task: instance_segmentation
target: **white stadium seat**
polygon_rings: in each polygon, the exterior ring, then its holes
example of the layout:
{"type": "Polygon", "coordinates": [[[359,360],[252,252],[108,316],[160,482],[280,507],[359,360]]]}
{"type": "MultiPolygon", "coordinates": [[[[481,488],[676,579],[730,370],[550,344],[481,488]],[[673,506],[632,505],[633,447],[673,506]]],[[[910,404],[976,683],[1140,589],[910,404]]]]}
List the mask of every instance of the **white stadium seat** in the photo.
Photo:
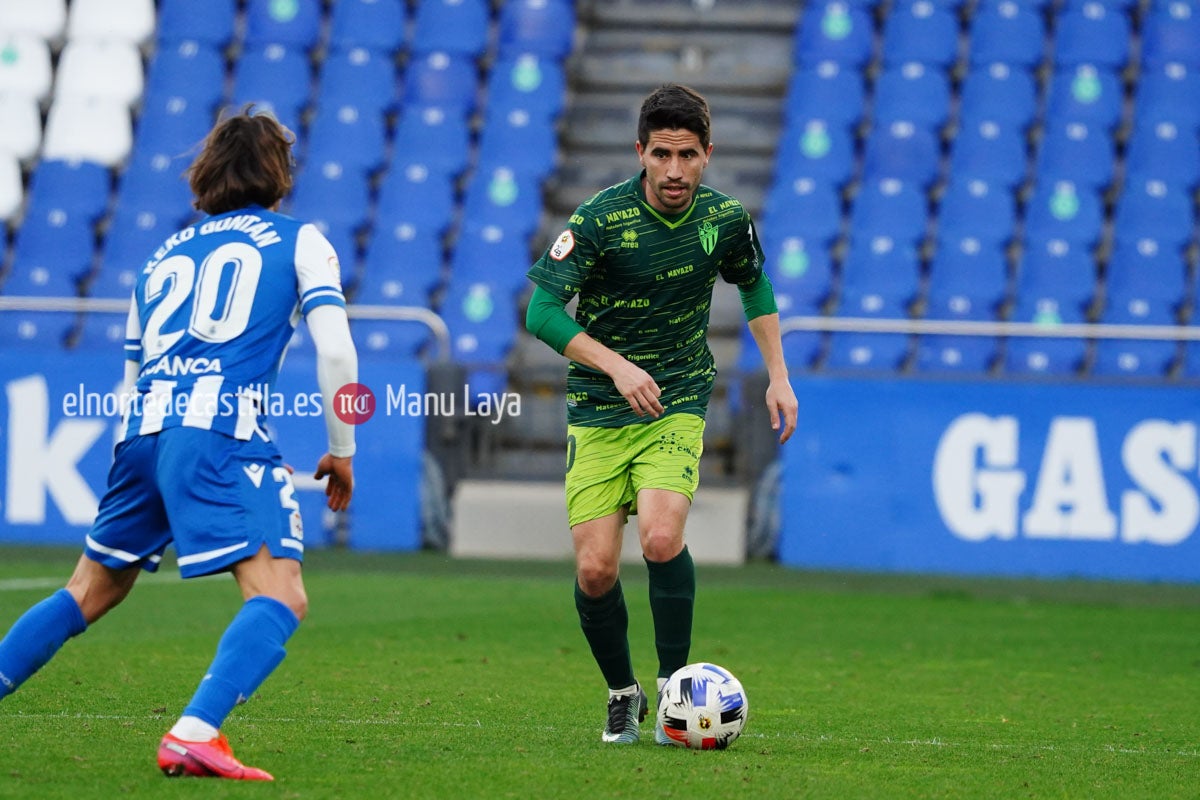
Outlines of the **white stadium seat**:
{"type": "Polygon", "coordinates": [[[0,127],[0,153],[11,154],[23,162],[30,162],[35,158],[42,140],[41,116],[37,100],[30,96],[14,93],[0,92],[0,119],[3,123],[0,127]]]}
{"type": "Polygon", "coordinates": [[[114,40],[104,41],[79,41],[71,40],[63,47],[58,66],[54,98],[75,97],[92,97],[112,100],[131,106],[140,99],[144,85],[144,75],[140,53],[134,45],[114,40]]]}
{"type": "Polygon", "coordinates": [[[6,55],[0,59],[0,93],[20,93],[41,101],[48,97],[52,84],[53,75],[49,45],[39,37],[30,33],[0,33],[0,51],[6,55]]]}
{"type": "Polygon", "coordinates": [[[75,97],[57,97],[50,108],[45,131],[42,155],[44,159],[82,160],[96,162],[112,168],[120,164],[128,157],[132,144],[132,126],[129,108],[126,104],[111,99],[75,97]]]}
{"type": "Polygon", "coordinates": [[[63,36],[67,15],[67,0],[0,0],[0,30],[33,34],[47,41],[55,41],[63,36]]]}
{"type": "Polygon", "coordinates": [[[117,40],[140,46],[148,42],[155,29],[155,10],[153,0],[72,0],[67,25],[67,36],[70,41],[91,40],[117,40]]]}

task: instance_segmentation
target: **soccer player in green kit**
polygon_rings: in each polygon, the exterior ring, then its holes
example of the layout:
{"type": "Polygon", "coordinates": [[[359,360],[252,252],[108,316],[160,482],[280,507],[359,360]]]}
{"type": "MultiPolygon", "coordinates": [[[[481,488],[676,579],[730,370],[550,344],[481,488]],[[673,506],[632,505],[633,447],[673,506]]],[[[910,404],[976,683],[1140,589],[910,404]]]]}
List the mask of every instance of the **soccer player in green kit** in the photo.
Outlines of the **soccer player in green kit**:
{"type": "MultiPolygon", "coordinates": [[[[536,285],[525,320],[529,331],[569,359],[567,390],[568,422],[566,497],[576,556],[575,601],[583,631],[610,691],[602,742],[636,743],[648,700],[634,676],[627,633],[628,615],[618,574],[622,535],[627,514],[638,514],[640,541],[649,576],[649,591],[659,663],[658,688],[689,659],[696,573],[684,540],[685,522],[698,481],[705,412],[716,372],[706,337],[716,277],[738,286],[748,324],[770,374],[766,402],[772,427],[784,443],[795,431],[798,402],[789,382],[781,346],[778,314],[770,281],[762,271],[763,253],[750,218],[740,202],[699,182],[713,150],[707,100],[686,86],[664,85],[650,94],[641,107],[635,149],[643,168],[639,175],[595,194],[574,212],[567,227],[527,273],[536,285]],[[563,308],[578,293],[580,302],[574,320],[563,308]]],[[[657,724],[655,742],[670,743],[657,724]]]]}

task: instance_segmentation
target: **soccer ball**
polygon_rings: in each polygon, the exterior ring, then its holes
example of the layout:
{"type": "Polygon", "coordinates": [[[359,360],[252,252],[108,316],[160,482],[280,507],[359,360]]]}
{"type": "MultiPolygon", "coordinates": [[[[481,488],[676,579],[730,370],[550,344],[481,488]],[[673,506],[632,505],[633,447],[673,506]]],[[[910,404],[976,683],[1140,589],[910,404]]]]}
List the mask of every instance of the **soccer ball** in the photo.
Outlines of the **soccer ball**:
{"type": "Polygon", "coordinates": [[[659,702],[658,713],[665,734],[677,745],[699,750],[724,749],[742,734],[747,718],[749,702],[740,681],[727,670],[714,664],[701,662],[688,665],[676,671],[664,685],[659,702]]]}

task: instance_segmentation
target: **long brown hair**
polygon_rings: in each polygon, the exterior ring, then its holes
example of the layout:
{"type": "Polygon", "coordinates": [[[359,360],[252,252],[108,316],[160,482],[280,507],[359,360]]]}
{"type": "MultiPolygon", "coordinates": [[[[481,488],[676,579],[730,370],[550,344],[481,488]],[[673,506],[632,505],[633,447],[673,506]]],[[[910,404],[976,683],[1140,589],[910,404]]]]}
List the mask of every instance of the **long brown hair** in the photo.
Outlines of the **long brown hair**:
{"type": "Polygon", "coordinates": [[[292,150],[295,136],[268,112],[254,112],[253,105],[247,105],[239,112],[220,120],[204,140],[201,151],[188,170],[189,183],[195,198],[193,206],[208,214],[219,214],[253,205],[270,208],[289,193],[293,184],[292,169],[294,165],[292,150]]]}

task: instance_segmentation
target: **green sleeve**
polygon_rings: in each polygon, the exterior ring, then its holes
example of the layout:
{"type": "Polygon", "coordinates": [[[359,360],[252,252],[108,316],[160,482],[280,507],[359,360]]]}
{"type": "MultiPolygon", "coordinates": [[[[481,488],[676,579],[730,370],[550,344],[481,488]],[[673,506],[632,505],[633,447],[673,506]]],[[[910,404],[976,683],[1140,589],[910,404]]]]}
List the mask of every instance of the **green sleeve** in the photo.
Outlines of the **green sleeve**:
{"type": "Polygon", "coordinates": [[[526,327],[529,332],[553,348],[561,354],[571,339],[585,330],[565,311],[563,302],[554,297],[550,292],[540,286],[535,286],[526,314],[526,327]]]}
{"type": "Polygon", "coordinates": [[[747,286],[739,286],[739,292],[745,316],[748,321],[761,316],[778,312],[771,282],[766,272],[762,272],[757,280],[747,286]]]}

